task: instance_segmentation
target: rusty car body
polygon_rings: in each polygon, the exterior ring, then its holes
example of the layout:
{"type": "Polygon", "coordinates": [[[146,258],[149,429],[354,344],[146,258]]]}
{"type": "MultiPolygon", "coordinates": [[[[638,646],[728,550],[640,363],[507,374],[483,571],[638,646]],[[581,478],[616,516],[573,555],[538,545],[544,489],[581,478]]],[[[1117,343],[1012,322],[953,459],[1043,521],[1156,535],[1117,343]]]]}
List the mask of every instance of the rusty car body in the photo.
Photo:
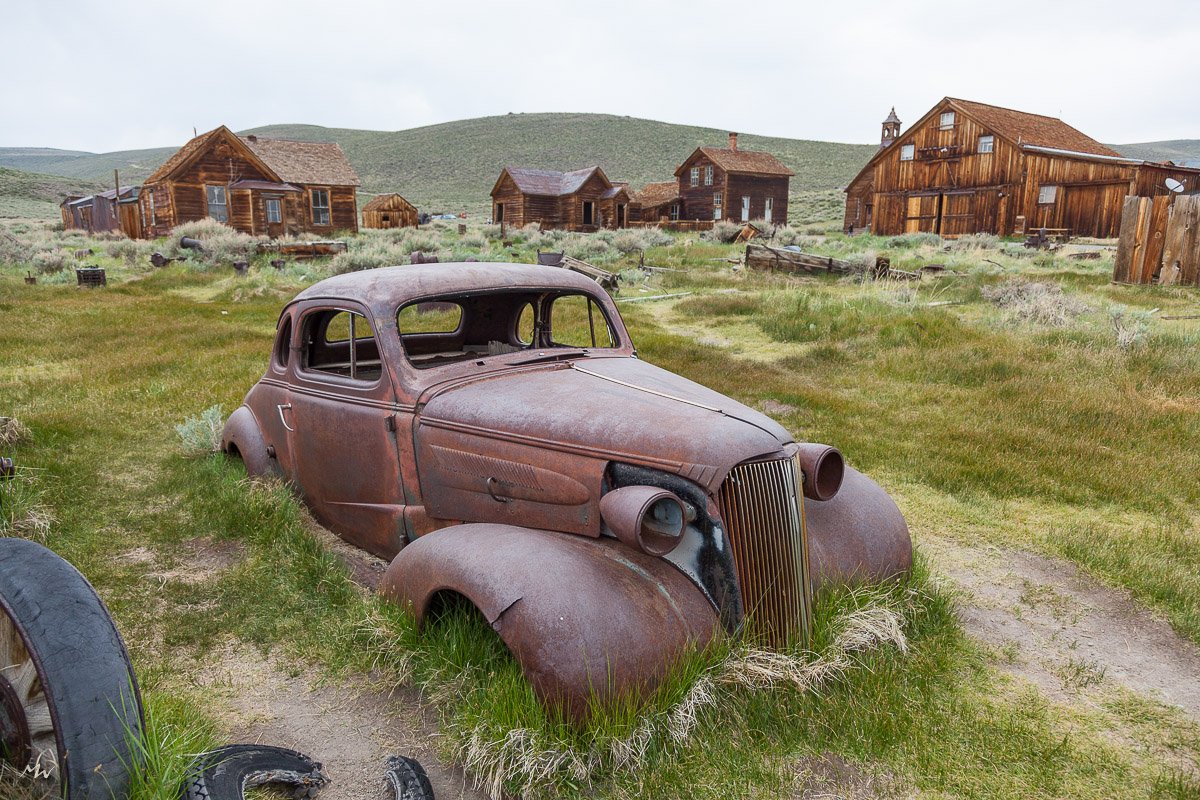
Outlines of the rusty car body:
{"type": "Polygon", "coordinates": [[[380,589],[387,597],[410,606],[420,622],[444,593],[462,595],[478,608],[512,651],[542,701],[580,718],[593,700],[650,691],[681,654],[724,634],[747,635],[772,648],[801,643],[809,630],[813,588],[827,583],[888,578],[911,567],[911,542],[904,519],[890,496],[828,446],[797,443],[782,426],[754,409],[640,359],[612,299],[596,283],[570,271],[535,265],[468,263],[384,268],[330,277],[301,292],[281,313],[269,367],[225,425],[222,449],[243,459],[251,475],[280,475],[292,483],[321,523],[352,543],[390,561],[380,589]]]}

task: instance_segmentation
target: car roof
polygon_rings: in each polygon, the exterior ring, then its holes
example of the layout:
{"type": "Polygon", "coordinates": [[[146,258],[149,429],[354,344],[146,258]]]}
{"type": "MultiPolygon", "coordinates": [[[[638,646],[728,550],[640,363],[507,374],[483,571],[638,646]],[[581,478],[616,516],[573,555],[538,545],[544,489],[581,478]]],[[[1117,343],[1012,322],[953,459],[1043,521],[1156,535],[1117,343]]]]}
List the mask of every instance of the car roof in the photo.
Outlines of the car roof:
{"type": "Polygon", "coordinates": [[[484,262],[453,262],[379,268],[342,274],[319,281],[298,294],[291,303],[318,298],[336,298],[356,301],[377,310],[393,310],[407,300],[432,296],[477,291],[512,289],[564,289],[581,291],[595,295],[600,289],[592,279],[566,269],[539,265],[484,262]]]}

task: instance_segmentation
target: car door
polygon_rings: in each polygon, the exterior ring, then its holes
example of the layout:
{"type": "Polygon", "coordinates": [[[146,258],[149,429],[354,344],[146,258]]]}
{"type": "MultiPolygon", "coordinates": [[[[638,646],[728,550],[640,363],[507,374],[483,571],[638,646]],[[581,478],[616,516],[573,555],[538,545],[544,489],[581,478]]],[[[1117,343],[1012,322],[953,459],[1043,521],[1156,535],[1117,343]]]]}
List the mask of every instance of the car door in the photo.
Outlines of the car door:
{"type": "Polygon", "coordinates": [[[307,504],[322,523],[353,544],[389,560],[404,546],[404,496],[397,455],[394,389],[380,357],[379,343],[364,308],[349,302],[314,302],[300,311],[298,354],[287,419],[296,480],[307,504]]]}

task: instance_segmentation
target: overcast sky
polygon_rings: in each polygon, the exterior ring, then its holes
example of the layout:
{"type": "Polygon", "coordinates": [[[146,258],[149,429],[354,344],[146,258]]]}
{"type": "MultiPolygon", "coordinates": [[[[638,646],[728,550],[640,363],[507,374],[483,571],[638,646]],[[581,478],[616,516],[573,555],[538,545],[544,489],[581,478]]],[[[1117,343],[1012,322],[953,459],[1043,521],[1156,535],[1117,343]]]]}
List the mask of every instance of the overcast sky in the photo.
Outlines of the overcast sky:
{"type": "Polygon", "coordinates": [[[395,130],[484,115],[552,111],[605,112],[768,135],[850,142],[878,142],[879,123],[893,104],[904,122],[913,122],[941,97],[950,95],[1057,116],[1105,143],[1200,137],[1200,60],[1192,56],[1200,34],[1200,10],[1194,2],[1166,0],[1013,3],[928,0],[828,2],[598,0],[519,3],[483,0],[360,2],[353,0],[208,0],[198,2],[0,0],[1,146],[43,146],[94,151],[178,145],[193,133],[225,124],[236,130],[272,123],[307,123],[338,127],[395,130]]]}

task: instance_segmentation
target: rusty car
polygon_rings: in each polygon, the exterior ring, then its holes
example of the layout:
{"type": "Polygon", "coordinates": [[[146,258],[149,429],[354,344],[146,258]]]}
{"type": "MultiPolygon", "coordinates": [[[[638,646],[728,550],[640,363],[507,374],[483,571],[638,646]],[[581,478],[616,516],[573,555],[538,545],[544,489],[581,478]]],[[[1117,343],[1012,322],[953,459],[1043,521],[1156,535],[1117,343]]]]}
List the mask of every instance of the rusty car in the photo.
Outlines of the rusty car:
{"type": "Polygon", "coordinates": [[[784,648],[804,642],[811,624],[813,589],[838,582],[885,579],[910,569],[913,549],[905,520],[887,492],[847,464],[834,447],[800,442],[764,413],[641,359],[612,297],[594,282],[570,271],[538,265],[463,263],[382,268],[333,276],[302,291],[281,312],[268,367],[223,428],[222,450],[243,460],[251,476],[278,475],[292,484],[318,521],[346,540],[390,562],[379,589],[385,596],[410,607],[420,624],[447,595],[462,596],[480,611],[512,652],[541,701],[579,718],[594,700],[651,691],[681,655],[722,635],[746,636],[765,647],[784,648]]]}

